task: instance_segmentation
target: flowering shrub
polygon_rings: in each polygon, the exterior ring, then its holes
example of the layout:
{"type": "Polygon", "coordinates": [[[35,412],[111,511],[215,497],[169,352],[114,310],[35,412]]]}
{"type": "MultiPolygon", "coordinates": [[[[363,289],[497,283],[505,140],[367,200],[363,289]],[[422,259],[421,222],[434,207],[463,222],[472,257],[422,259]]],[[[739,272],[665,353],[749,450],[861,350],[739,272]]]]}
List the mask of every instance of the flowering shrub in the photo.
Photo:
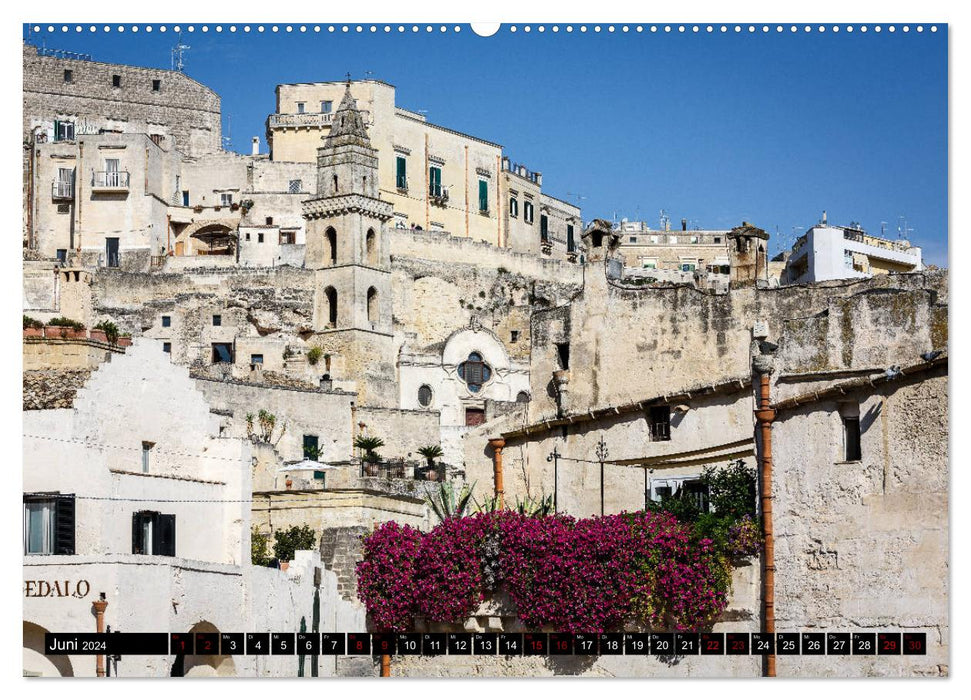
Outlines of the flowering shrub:
{"type": "Polygon", "coordinates": [[[358,596],[365,605],[377,631],[400,631],[411,627],[415,609],[416,591],[414,570],[423,534],[410,526],[387,522],[377,527],[363,542],[363,560],[357,564],[358,596]]]}
{"type": "Polygon", "coordinates": [[[749,515],[746,515],[728,528],[728,541],[726,549],[729,554],[736,556],[751,556],[759,553],[762,548],[762,537],[759,523],[749,515]]]}
{"type": "Polygon", "coordinates": [[[388,522],[364,538],[364,560],[358,564],[359,595],[378,629],[400,631],[412,628],[416,614],[437,622],[458,623],[469,617],[487,594],[503,584],[525,625],[531,628],[549,628],[571,632],[597,632],[620,628],[628,621],[637,620],[657,628],[696,629],[710,625],[726,607],[729,581],[728,568],[708,539],[696,540],[692,528],[666,513],[626,513],[578,520],[564,515],[533,517],[511,511],[500,511],[447,520],[426,534],[388,522]]]}

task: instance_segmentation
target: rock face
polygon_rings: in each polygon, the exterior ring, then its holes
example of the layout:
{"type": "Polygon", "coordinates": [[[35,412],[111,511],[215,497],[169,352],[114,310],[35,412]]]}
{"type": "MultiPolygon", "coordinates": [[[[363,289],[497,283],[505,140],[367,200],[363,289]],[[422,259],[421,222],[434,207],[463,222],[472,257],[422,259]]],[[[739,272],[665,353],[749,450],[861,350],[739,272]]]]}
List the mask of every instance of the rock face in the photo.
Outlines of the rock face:
{"type": "Polygon", "coordinates": [[[78,389],[87,381],[91,374],[91,370],[37,370],[23,372],[23,411],[65,408],[71,408],[78,389]]]}

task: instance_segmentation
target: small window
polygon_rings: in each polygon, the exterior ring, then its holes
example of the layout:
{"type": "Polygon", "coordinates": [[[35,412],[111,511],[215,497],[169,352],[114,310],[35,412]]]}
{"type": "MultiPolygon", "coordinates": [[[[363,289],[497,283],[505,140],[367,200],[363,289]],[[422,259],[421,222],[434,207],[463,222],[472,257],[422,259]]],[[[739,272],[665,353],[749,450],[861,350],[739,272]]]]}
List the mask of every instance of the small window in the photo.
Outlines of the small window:
{"type": "Polygon", "coordinates": [[[549,241],[548,215],[541,215],[540,226],[541,241],[549,241]]]}
{"type": "Polygon", "coordinates": [[[296,102],[297,112],[299,114],[303,114],[305,111],[305,103],[303,102],[298,102],[297,104],[296,102]]]}
{"type": "Polygon", "coordinates": [[[637,237],[633,236],[630,236],[629,238],[629,242],[633,244],[636,244],[637,242],[637,237]]]}
{"type": "Polygon", "coordinates": [[[151,511],[134,512],[132,518],[132,553],[140,555],[175,556],[176,548],[176,516],[171,514],[163,514],[151,511]]]}
{"type": "Polygon", "coordinates": [[[141,464],[143,473],[149,473],[151,464],[151,453],[155,443],[147,441],[142,441],[142,449],[141,456],[142,454],[141,464]]]}
{"type": "Polygon", "coordinates": [[[572,253],[576,251],[575,234],[574,225],[567,225],[567,251],[572,253]]]}
{"type": "Polygon", "coordinates": [[[167,315],[163,315],[161,318],[161,323],[162,327],[171,327],[171,317],[167,315]]]}
{"type": "Polygon", "coordinates": [[[164,342],[163,345],[163,352],[170,354],[171,354],[172,345],[171,342],[164,342]]]}
{"type": "Polygon", "coordinates": [[[296,240],[296,231],[292,230],[281,230],[279,237],[279,241],[281,245],[291,244],[295,244],[296,240]]]}
{"type": "Polygon", "coordinates": [[[40,554],[75,555],[75,495],[28,495],[23,496],[24,512],[24,554],[33,555],[40,554]]]}
{"type": "Polygon", "coordinates": [[[568,343],[557,343],[556,345],[558,361],[559,361],[560,369],[567,370],[570,366],[570,344],[568,343]]]}
{"type": "Polygon", "coordinates": [[[430,406],[432,402],[433,394],[431,387],[427,385],[422,385],[418,391],[418,399],[419,405],[426,408],[430,406]]]}
{"type": "Polygon", "coordinates": [[[527,200],[523,204],[523,218],[524,222],[531,225],[534,220],[534,208],[533,203],[527,200]]]}
{"type": "Polygon", "coordinates": [[[304,434],[303,437],[303,458],[316,461],[320,455],[319,443],[319,439],[317,435],[304,434]]]}
{"type": "Polygon", "coordinates": [[[649,426],[652,441],[667,441],[671,439],[670,422],[670,406],[651,406],[649,412],[649,426]]]}
{"type": "Polygon", "coordinates": [[[54,141],[73,141],[75,138],[75,125],[73,122],[56,120],[54,124],[54,141]]]}
{"type": "Polygon", "coordinates": [[[516,197],[511,197],[509,201],[509,215],[515,219],[518,215],[518,201],[516,197]]]}
{"type": "Polygon", "coordinates": [[[221,206],[231,206],[233,202],[233,197],[232,193],[221,193],[220,196],[221,206]]]}
{"type": "Polygon", "coordinates": [[[161,80],[159,79],[153,79],[152,82],[152,91],[155,92],[160,92],[161,88],[161,80]]]}
{"type": "Polygon", "coordinates": [[[302,180],[299,179],[289,180],[288,187],[288,192],[291,194],[299,194],[302,190],[302,180]]]}
{"type": "Polygon", "coordinates": [[[189,191],[182,191],[182,206],[184,206],[188,207],[189,205],[189,191]]]}
{"type": "Polygon", "coordinates": [[[263,243],[264,241],[264,233],[260,232],[258,234],[258,243],[263,243]]]}
{"type": "Polygon", "coordinates": [[[332,101],[328,100],[324,101],[321,101],[320,106],[320,110],[322,114],[327,114],[332,112],[332,101]]]}
{"type": "Polygon", "coordinates": [[[267,216],[269,217],[265,217],[265,225],[270,226],[274,225],[273,224],[273,217],[271,216],[267,216]]]}
{"type": "Polygon", "coordinates": [[[843,416],[844,440],[844,461],[860,461],[862,458],[861,443],[861,431],[860,420],[858,416],[855,417],[843,416]]]}
{"type": "Polygon", "coordinates": [[[719,244],[723,241],[722,240],[720,236],[717,236],[713,237],[713,241],[715,244],[719,244]]]}
{"type": "Polygon", "coordinates": [[[112,86],[115,88],[120,88],[121,86],[121,76],[116,74],[112,76],[112,86]]]}
{"type": "Polygon", "coordinates": [[[66,214],[70,213],[71,209],[70,204],[57,204],[57,214],[66,214]]]}
{"type": "Polygon", "coordinates": [[[246,232],[245,235],[245,239],[246,241],[250,241],[251,240],[251,236],[250,232],[246,232]]]}
{"type": "Polygon", "coordinates": [[[57,249],[56,253],[57,261],[62,264],[66,264],[67,254],[67,249],[57,249]]]}
{"type": "Polygon", "coordinates": [[[65,83],[73,83],[73,70],[65,69],[63,75],[65,83]]]}
{"type": "Polygon", "coordinates": [[[221,326],[222,324],[222,320],[221,315],[213,315],[212,318],[212,325],[215,326],[221,326]]]}
{"type": "Polygon", "coordinates": [[[214,364],[221,363],[233,363],[233,347],[231,343],[212,343],[212,361],[214,364]]]}
{"type": "Polygon", "coordinates": [[[516,343],[519,341],[520,333],[518,330],[511,330],[510,337],[510,339],[512,343],[516,343]]]}
{"type": "Polygon", "coordinates": [[[525,391],[520,391],[517,395],[516,399],[517,403],[528,403],[530,400],[530,394],[525,391]]]}
{"type": "Polygon", "coordinates": [[[250,359],[250,364],[253,365],[258,365],[256,364],[263,365],[263,354],[251,354],[250,359]]]}

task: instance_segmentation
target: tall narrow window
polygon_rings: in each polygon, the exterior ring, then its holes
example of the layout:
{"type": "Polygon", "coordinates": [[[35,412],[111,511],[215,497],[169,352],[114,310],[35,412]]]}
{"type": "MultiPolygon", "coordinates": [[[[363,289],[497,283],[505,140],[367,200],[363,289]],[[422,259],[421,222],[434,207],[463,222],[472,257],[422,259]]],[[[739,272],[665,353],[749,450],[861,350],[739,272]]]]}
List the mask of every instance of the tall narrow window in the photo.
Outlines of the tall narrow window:
{"type": "Polygon", "coordinates": [[[560,369],[566,370],[570,368],[570,344],[568,343],[557,343],[556,345],[558,361],[559,361],[560,369]]]}
{"type": "Polygon", "coordinates": [[[319,446],[319,439],[317,435],[313,435],[305,434],[303,437],[303,458],[307,460],[312,460],[317,461],[320,453],[319,446]]]}
{"type": "Polygon", "coordinates": [[[548,219],[548,215],[541,215],[540,226],[541,240],[545,242],[549,241],[548,219]]]}
{"type": "Polygon", "coordinates": [[[64,72],[64,83],[73,83],[73,70],[65,69],[64,72]]]}
{"type": "Polygon", "coordinates": [[[533,203],[527,200],[523,204],[523,218],[524,222],[528,224],[532,224],[534,220],[534,208],[533,203]]]}
{"type": "Polygon", "coordinates": [[[860,461],[862,457],[861,448],[861,430],[859,416],[855,417],[843,417],[844,437],[844,461],[860,461]]]}
{"type": "Polygon", "coordinates": [[[336,265],[337,261],[337,235],[336,231],[333,227],[329,227],[326,231],[327,251],[331,266],[332,265],[336,265]]]}
{"type": "Polygon", "coordinates": [[[407,162],[405,157],[401,156],[397,156],[396,161],[396,188],[402,190],[407,190],[407,162]]]}
{"type": "Polygon", "coordinates": [[[115,88],[120,88],[121,86],[121,76],[116,74],[112,76],[112,86],[115,88]]]}
{"type": "Polygon", "coordinates": [[[321,113],[328,114],[332,112],[332,101],[328,100],[325,101],[321,101],[321,107],[320,109],[321,113]]]}
{"type": "Polygon", "coordinates": [[[479,209],[480,213],[488,213],[489,209],[488,186],[488,182],[485,180],[479,180],[478,195],[479,193],[479,209]]]}
{"type": "Polygon", "coordinates": [[[305,111],[305,103],[303,102],[298,102],[297,104],[296,102],[297,112],[299,114],[303,114],[305,111]]]}
{"type": "Polygon", "coordinates": [[[378,262],[377,239],[375,231],[373,229],[369,229],[366,235],[365,246],[366,259],[369,265],[373,266],[377,266],[378,262]]]}
{"type": "Polygon", "coordinates": [[[142,472],[147,474],[150,470],[151,462],[151,453],[155,443],[153,442],[143,441],[142,444],[141,460],[142,472]]]}
{"type": "Polygon", "coordinates": [[[567,252],[575,252],[576,248],[575,241],[574,225],[567,225],[567,252]]]}
{"type": "Polygon", "coordinates": [[[189,191],[182,191],[182,206],[184,206],[188,207],[189,205],[189,191]]]}
{"type": "Polygon", "coordinates": [[[437,166],[431,166],[429,169],[429,195],[433,197],[442,197],[441,172],[441,168],[437,166]]]}
{"type": "Polygon", "coordinates": [[[374,287],[370,287],[367,292],[367,317],[369,322],[374,323],[378,321],[379,314],[378,303],[378,292],[374,287]]]}
{"type": "Polygon", "coordinates": [[[511,197],[509,203],[509,215],[514,218],[518,216],[518,201],[515,197],[511,197]]]}
{"type": "Polygon", "coordinates": [[[337,310],[337,305],[338,301],[336,289],[333,287],[327,287],[325,290],[325,296],[327,303],[327,313],[328,323],[330,327],[336,327],[338,315],[337,310]]]}
{"type": "Polygon", "coordinates": [[[161,80],[157,79],[153,79],[152,82],[152,91],[155,92],[160,92],[161,88],[161,80]]]}

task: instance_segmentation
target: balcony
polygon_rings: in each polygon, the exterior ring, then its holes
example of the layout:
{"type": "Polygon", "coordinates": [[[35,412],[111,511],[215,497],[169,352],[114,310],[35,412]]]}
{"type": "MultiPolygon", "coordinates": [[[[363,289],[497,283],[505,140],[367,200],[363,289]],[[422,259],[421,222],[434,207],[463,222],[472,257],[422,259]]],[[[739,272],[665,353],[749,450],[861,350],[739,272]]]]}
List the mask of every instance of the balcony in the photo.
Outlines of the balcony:
{"type": "Polygon", "coordinates": [[[91,191],[110,192],[128,192],[130,176],[129,172],[125,171],[95,171],[92,175],[91,191]]]}
{"type": "MultiPolygon", "coordinates": [[[[277,113],[269,115],[266,121],[267,129],[298,128],[318,128],[331,125],[335,113],[307,112],[303,113],[277,113]]],[[[367,127],[372,124],[369,111],[359,110],[367,127]]]]}
{"type": "Polygon", "coordinates": [[[52,184],[52,198],[55,200],[74,200],[74,184],[73,180],[64,181],[56,180],[52,184]]]}

